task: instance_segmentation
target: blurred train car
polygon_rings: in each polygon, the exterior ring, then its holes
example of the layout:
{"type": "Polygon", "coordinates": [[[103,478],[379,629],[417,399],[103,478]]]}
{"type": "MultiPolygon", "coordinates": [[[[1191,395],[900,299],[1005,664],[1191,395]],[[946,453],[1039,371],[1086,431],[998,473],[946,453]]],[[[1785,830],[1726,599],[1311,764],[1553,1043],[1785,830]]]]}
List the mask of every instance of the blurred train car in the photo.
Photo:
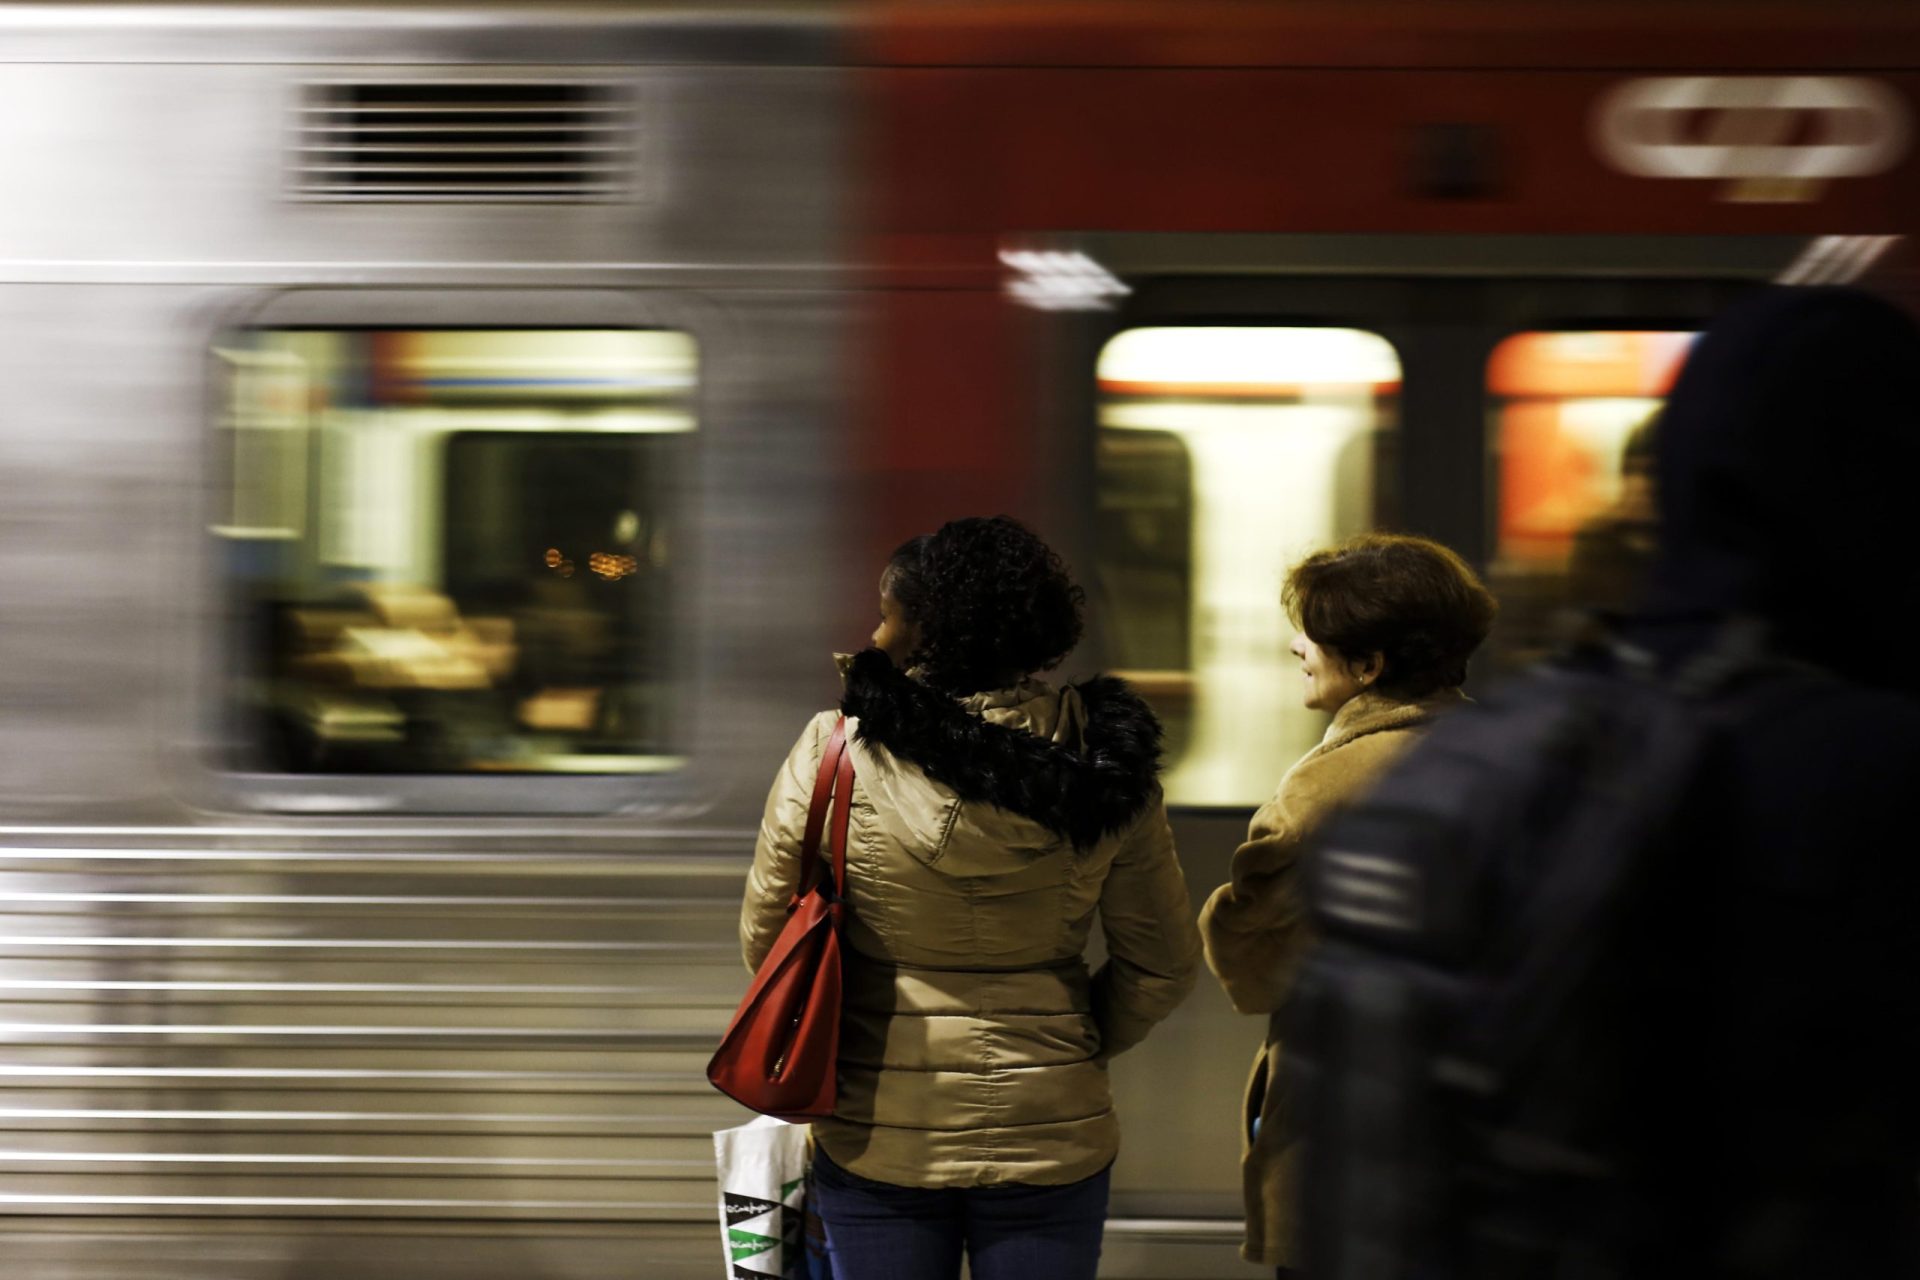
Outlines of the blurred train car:
{"type": "MultiPolygon", "coordinates": [[[[893,543],[959,513],[1021,513],[1069,550],[1092,596],[1092,637],[1075,666],[1126,670],[1170,724],[1168,790],[1195,896],[1219,881],[1248,813],[1322,724],[1295,706],[1276,582],[1287,559],[1331,537],[1383,524],[1438,535],[1490,570],[1505,596],[1507,659],[1536,650],[1585,530],[1645,506],[1620,460],[1706,317],[1757,282],[1863,279],[1910,294],[1901,237],[1920,216],[1920,15],[1896,5],[1031,3],[490,5],[0,4],[0,1231],[15,1274],[68,1278],[692,1277],[722,1274],[708,1132],[742,1118],[699,1074],[741,986],[736,901],[767,779],[807,714],[835,697],[829,654],[866,636],[875,571],[893,543]]],[[[1113,1066],[1125,1129],[1103,1271],[1125,1277],[1239,1276],[1236,1095],[1256,1030],[1206,984],[1155,1041],[1113,1066]]]]}

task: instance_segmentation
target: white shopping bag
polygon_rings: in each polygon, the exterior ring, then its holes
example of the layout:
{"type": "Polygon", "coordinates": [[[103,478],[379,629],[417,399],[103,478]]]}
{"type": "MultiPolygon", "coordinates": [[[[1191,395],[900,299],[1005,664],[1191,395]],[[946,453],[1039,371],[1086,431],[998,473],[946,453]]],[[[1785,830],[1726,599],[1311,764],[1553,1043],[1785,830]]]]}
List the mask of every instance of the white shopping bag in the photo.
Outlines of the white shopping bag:
{"type": "Polygon", "coordinates": [[[751,1280],[755,1277],[781,1277],[785,1280],[804,1280],[807,1275],[803,1219],[809,1127],[762,1116],[743,1126],[717,1131],[714,1137],[718,1177],[721,1226],[731,1280],[751,1280]]]}

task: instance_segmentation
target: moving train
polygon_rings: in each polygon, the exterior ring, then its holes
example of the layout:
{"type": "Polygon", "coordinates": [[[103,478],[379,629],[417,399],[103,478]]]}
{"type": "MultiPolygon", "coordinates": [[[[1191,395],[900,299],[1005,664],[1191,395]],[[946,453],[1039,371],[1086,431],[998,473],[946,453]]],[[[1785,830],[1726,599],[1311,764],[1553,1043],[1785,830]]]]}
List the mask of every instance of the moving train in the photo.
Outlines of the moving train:
{"type": "MultiPolygon", "coordinates": [[[[1634,499],[1620,462],[1705,320],[1757,284],[1856,281],[1914,301],[1906,234],[1920,219],[1920,12],[1876,3],[1693,5],[1143,1],[766,3],[0,4],[0,1052],[0,1233],[21,1276],[604,1279],[722,1275],[709,1132],[744,1118],[699,1070],[744,983],[734,927],[765,785],[805,717],[837,696],[831,654],[863,643],[885,553],[955,514],[1012,511],[1062,546],[1090,591],[1090,638],[1069,672],[1125,671],[1168,719],[1168,795],[1195,900],[1220,880],[1248,813],[1322,724],[1296,706],[1276,583],[1290,556],[1375,525],[1437,535],[1488,571],[1508,605],[1502,661],[1530,652],[1581,527],[1634,499]]],[[[1113,1277],[1241,1276],[1234,1105],[1257,1031],[1205,983],[1166,1029],[1113,1067],[1126,1136],[1102,1266],[1113,1277]]]]}

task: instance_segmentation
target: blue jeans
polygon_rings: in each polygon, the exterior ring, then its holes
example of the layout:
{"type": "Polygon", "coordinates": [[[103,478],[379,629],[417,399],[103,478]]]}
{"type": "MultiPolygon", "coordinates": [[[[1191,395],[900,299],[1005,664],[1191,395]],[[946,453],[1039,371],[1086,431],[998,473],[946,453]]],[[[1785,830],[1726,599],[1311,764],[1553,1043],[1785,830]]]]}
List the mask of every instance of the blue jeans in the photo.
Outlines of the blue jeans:
{"type": "Polygon", "coordinates": [[[1109,1193],[1110,1169],[1074,1183],[1058,1186],[1015,1184],[968,1188],[913,1188],[861,1178],[837,1166],[821,1151],[816,1151],[811,1194],[825,1227],[834,1280],[958,1280],[963,1250],[969,1259],[973,1280],[1093,1280],[1096,1274],[1109,1193]]]}

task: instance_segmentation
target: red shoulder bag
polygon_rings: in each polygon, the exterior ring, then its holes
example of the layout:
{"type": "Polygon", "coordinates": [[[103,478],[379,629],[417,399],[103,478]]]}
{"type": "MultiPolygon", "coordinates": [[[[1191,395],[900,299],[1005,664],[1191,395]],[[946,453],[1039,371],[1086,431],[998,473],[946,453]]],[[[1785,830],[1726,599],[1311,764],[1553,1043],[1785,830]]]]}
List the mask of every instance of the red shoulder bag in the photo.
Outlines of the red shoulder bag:
{"type": "Polygon", "coordinates": [[[773,947],[759,967],[706,1071],[714,1087],[751,1109],[784,1119],[802,1121],[834,1114],[842,990],[841,933],[849,809],[854,770],[845,742],[844,716],[835,725],[821,761],[804,830],[797,887],[788,907],[789,917],[773,947]],[[829,801],[833,811],[830,864],[823,865],[818,854],[829,801]]]}

